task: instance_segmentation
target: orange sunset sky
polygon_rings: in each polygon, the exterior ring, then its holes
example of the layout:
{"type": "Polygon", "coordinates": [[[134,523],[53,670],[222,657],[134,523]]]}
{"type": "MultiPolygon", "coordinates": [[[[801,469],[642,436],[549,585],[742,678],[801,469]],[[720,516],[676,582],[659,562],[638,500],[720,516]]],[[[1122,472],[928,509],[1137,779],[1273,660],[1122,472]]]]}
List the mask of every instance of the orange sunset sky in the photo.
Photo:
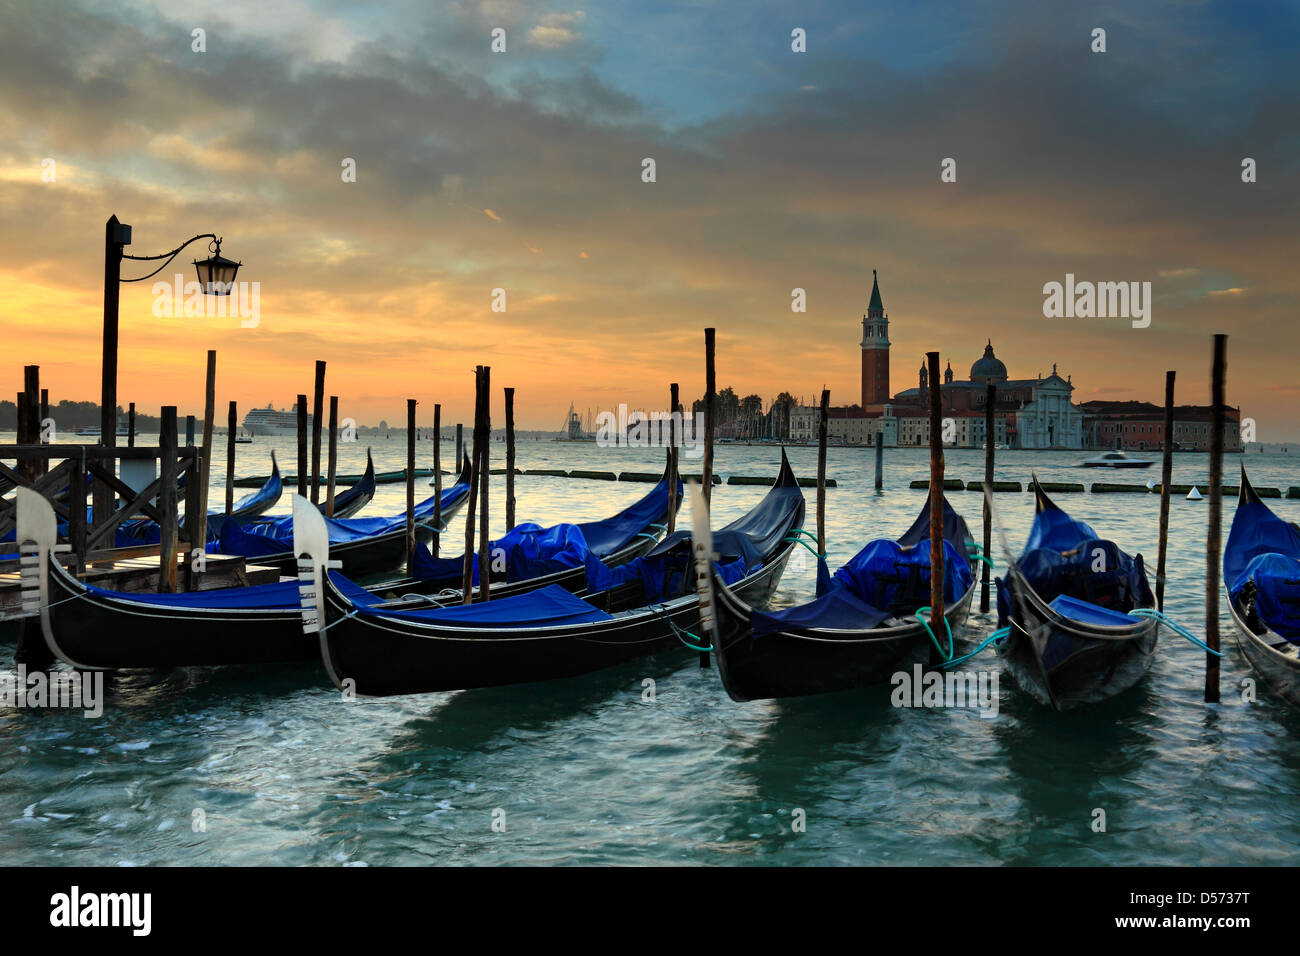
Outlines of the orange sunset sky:
{"type": "MultiPolygon", "coordinates": [[[[201,413],[204,351],[218,349],[218,404],[288,406],[312,385],[313,359],[329,361],[327,388],[360,423],[402,420],[407,396],[419,399],[421,425],[441,401],[446,422],[472,418],[473,366],[492,366],[495,424],[502,424],[501,387],[515,386],[519,427],[559,429],[568,407],[665,407],[669,381],[680,381],[687,401],[703,392],[703,327],[717,326],[719,384],[769,399],[784,390],[810,398],[825,384],[838,404],[858,400],[861,322],[875,267],[891,322],[893,391],[913,385],[924,351],[937,348],[962,379],[989,337],[1014,378],[1059,369],[1073,377],[1076,399],[1162,399],[1164,369],[1177,369],[1179,402],[1207,402],[1211,333],[1229,332],[1228,401],[1256,420],[1261,442],[1300,439],[1296,416],[1298,147],[1296,108],[1300,71],[1276,36],[1295,32],[1296,14],[1284,5],[1240,17],[1219,4],[1000,4],[820,3],[724,5],[567,4],[509,0],[349,5],[326,2],[128,3],[0,3],[0,331],[11,400],[25,364],[37,364],[53,399],[98,400],[104,222],[113,212],[134,228],[133,254],[163,253],[196,233],[219,232],[244,281],[260,282],[260,325],[246,330],[237,319],[154,318],[150,282],[122,285],[119,399],[154,415],[162,403],[201,413]],[[1044,319],[1042,286],[1070,274],[1087,281],[1151,281],[1154,298],[1151,328],[1134,330],[1125,319],[1044,319]],[[807,290],[808,313],[791,313],[792,288],[807,290]],[[957,182],[939,181],[943,158],[957,159],[957,182]],[[1258,182],[1241,182],[1242,158],[1257,161],[1258,182]],[[507,52],[490,52],[492,28],[506,30],[507,52]],[[1107,29],[1107,52],[1092,53],[1090,32],[1107,29]],[[656,159],[657,182],[641,182],[642,158],[656,159]],[[791,52],[794,27],[807,30],[807,53],[791,52]],[[507,312],[492,312],[492,289],[506,289],[507,312]],[[341,180],[343,159],[356,159],[356,183],[341,180]],[[205,29],[206,51],[193,51],[193,29],[205,29]]],[[[179,258],[187,281],[206,247],[196,243],[179,258]]],[[[152,268],[126,262],[126,277],[152,268]]]]}

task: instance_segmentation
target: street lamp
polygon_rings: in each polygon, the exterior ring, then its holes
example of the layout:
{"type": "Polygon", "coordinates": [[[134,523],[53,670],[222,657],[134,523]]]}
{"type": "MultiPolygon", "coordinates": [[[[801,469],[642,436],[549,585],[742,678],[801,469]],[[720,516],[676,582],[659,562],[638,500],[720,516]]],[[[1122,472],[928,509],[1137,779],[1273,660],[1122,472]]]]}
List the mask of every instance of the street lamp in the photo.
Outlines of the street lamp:
{"type": "MultiPolygon", "coordinates": [[[[169,252],[153,256],[137,256],[126,254],[123,248],[132,243],[132,226],[121,223],[114,214],[106,223],[105,246],[105,266],[100,445],[111,448],[116,446],[117,370],[119,302],[119,287],[122,282],[144,281],[158,274],[187,246],[200,239],[210,239],[210,259],[194,262],[205,294],[229,295],[240,263],[223,258],[220,253],[221,239],[214,234],[203,234],[193,237],[169,252]],[[142,261],[164,260],[158,268],[147,275],[129,279],[121,279],[121,263],[123,259],[142,261]]],[[[114,510],[114,492],[102,482],[95,484],[94,519],[98,522],[106,519],[114,510]]]]}

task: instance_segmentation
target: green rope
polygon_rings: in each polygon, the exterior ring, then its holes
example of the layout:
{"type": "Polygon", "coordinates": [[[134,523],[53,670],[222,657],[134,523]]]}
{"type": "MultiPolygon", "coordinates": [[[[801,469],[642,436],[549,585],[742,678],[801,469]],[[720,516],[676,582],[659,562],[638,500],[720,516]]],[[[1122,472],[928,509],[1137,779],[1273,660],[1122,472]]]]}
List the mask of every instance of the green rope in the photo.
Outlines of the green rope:
{"type": "Polygon", "coordinates": [[[991,635],[974,650],[963,656],[944,662],[941,666],[945,668],[951,667],[964,662],[978,655],[991,644],[996,643],[1001,644],[1009,635],[1011,630],[1010,626],[993,631],[991,635]]]}
{"type": "Polygon", "coordinates": [[[702,642],[702,638],[687,630],[680,628],[672,619],[671,615],[663,604],[649,607],[652,612],[662,612],[665,621],[678,639],[683,645],[692,650],[703,653],[713,651],[713,645],[699,646],[699,644],[691,644],[686,638],[690,638],[697,642],[702,642]]]}
{"type": "Polygon", "coordinates": [[[1205,650],[1205,651],[1218,657],[1223,657],[1222,652],[1212,649],[1185,628],[1178,624],[1159,610],[1140,608],[1127,612],[1131,616],[1149,619],[1154,619],[1167,625],[1176,633],[1205,650]]]}
{"type": "Polygon", "coordinates": [[[813,540],[817,540],[817,535],[802,528],[796,528],[791,530],[790,534],[803,535],[813,540]]]}
{"type": "Polygon", "coordinates": [[[787,537],[782,540],[788,543],[792,543],[799,544],[807,548],[810,553],[821,560],[825,560],[826,555],[818,553],[814,547],[798,537],[787,537]]]}
{"type": "Polygon", "coordinates": [[[955,652],[952,632],[945,616],[943,619],[948,638],[948,650],[946,654],[930,626],[929,616],[932,612],[932,607],[926,606],[917,609],[914,617],[925,629],[936,649],[946,661],[951,661],[955,652]]]}

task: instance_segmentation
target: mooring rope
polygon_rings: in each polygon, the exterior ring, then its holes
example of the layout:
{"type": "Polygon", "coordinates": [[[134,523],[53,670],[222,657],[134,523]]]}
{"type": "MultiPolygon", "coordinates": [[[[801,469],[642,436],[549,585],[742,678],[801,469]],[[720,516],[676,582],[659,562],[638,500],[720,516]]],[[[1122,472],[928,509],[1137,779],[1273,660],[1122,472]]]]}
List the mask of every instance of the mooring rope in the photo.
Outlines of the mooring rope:
{"type": "Polygon", "coordinates": [[[1176,633],[1205,650],[1205,651],[1218,657],[1223,657],[1222,652],[1211,648],[1183,627],[1159,610],[1147,608],[1140,608],[1126,612],[1131,616],[1148,619],[1154,619],[1167,625],[1176,633]]]}
{"type": "Polygon", "coordinates": [[[665,621],[681,643],[690,649],[701,653],[713,651],[713,645],[701,646],[690,643],[685,637],[689,637],[698,642],[702,642],[702,638],[685,629],[680,628],[672,619],[671,615],[663,604],[649,606],[651,612],[662,613],[665,621]]]}
{"type": "Polygon", "coordinates": [[[787,537],[783,539],[784,542],[798,544],[803,546],[812,554],[820,560],[826,560],[827,554],[819,554],[815,548],[806,541],[798,537],[787,537]]]}
{"type": "Polygon", "coordinates": [[[974,650],[960,657],[944,662],[941,666],[945,668],[951,667],[971,659],[979,654],[993,643],[1001,644],[1010,634],[1011,628],[1007,626],[996,630],[974,650]]]}
{"type": "Polygon", "coordinates": [[[917,609],[913,616],[923,627],[937,650],[943,656],[945,661],[951,661],[955,653],[953,634],[945,616],[943,620],[948,639],[948,651],[945,653],[934,633],[929,622],[929,616],[932,612],[932,607],[925,606],[917,609]]]}

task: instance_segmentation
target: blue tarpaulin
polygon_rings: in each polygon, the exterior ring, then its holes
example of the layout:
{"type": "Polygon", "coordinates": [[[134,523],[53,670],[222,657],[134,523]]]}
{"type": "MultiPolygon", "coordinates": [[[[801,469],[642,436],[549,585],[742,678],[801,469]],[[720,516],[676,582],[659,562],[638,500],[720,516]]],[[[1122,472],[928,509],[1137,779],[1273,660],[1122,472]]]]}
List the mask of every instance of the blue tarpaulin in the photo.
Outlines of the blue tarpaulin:
{"type": "MultiPolygon", "coordinates": [[[[291,515],[269,521],[244,525],[235,520],[223,522],[218,542],[209,545],[208,550],[228,554],[256,557],[293,552],[293,528],[291,515]]],[[[325,519],[331,545],[342,544],[403,530],[407,518],[405,513],[392,517],[325,519]]],[[[442,491],[442,508],[446,509],[468,493],[469,484],[456,484],[442,491]]],[[[427,522],[434,514],[437,496],[431,496],[416,505],[414,512],[416,523],[427,522]]]]}
{"type": "MultiPolygon", "coordinates": [[[[1049,602],[1062,595],[1121,612],[1155,604],[1140,555],[1130,556],[1111,541],[1100,538],[1090,525],[1072,518],[1058,506],[1050,505],[1035,515],[1026,546],[1016,564],[1022,576],[1040,597],[1049,602]]],[[[997,579],[998,627],[1006,626],[1012,615],[1012,596],[1006,577],[997,579]]]]}
{"type": "Polygon", "coordinates": [[[1248,585],[1253,583],[1255,608],[1261,621],[1271,630],[1289,641],[1300,643],[1300,561],[1293,557],[1275,552],[1267,552],[1256,556],[1238,575],[1237,579],[1229,584],[1230,595],[1234,601],[1239,603],[1248,585]]]}
{"type": "Polygon", "coordinates": [[[1122,612],[1098,605],[1067,595],[1059,595],[1049,603],[1050,608],[1063,617],[1079,623],[1106,626],[1132,626],[1140,620],[1122,612]]]}
{"type": "Polygon", "coordinates": [[[886,611],[882,611],[861,600],[844,587],[833,587],[832,590],[810,603],[775,612],[754,611],[752,615],[753,632],[756,638],[791,629],[823,628],[853,630],[862,630],[874,628],[892,616],[886,611]]]}
{"type": "Polygon", "coordinates": [[[611,615],[592,606],[558,585],[551,585],[527,593],[474,604],[406,611],[372,607],[358,608],[361,614],[387,617],[401,620],[439,623],[457,627],[505,628],[556,626],[612,620],[611,615]]]}
{"type": "MultiPolygon", "coordinates": [[[[172,594],[162,594],[147,592],[119,592],[87,585],[87,591],[96,596],[164,607],[227,610],[261,610],[300,607],[299,581],[293,580],[270,584],[207,590],[172,594]]],[[[370,604],[377,600],[373,595],[336,572],[331,572],[331,577],[336,586],[356,604],[370,604]]]]}

